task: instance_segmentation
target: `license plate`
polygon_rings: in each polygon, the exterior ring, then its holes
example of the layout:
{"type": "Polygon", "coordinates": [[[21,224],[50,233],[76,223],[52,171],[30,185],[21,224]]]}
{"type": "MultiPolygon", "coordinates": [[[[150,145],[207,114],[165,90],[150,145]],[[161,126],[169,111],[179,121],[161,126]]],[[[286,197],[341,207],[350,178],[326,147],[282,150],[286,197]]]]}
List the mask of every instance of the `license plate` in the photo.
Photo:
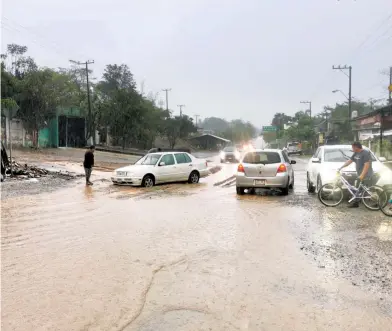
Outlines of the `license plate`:
{"type": "Polygon", "coordinates": [[[254,185],[265,185],[265,180],[254,180],[254,185]]]}
{"type": "Polygon", "coordinates": [[[120,176],[126,176],[126,172],[117,172],[117,175],[120,176]]]}

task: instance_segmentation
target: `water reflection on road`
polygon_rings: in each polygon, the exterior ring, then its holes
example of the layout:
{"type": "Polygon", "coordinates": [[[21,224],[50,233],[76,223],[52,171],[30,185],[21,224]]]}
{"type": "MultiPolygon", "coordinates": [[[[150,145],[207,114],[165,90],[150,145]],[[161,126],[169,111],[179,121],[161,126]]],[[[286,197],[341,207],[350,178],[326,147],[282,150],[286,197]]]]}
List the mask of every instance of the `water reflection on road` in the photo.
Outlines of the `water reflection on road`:
{"type": "MultiPolygon", "coordinates": [[[[301,224],[308,224],[309,233],[315,233],[331,251],[337,243],[336,233],[344,226],[318,208],[310,209],[308,205],[299,203],[298,196],[308,196],[301,183],[289,197],[248,195],[237,197],[232,187],[213,186],[214,181],[218,181],[233,172],[235,165],[224,165],[224,169],[218,176],[205,179],[200,185],[173,184],[145,190],[140,188],[114,187],[104,181],[95,183],[93,187],[78,186],[53,193],[6,200],[2,205],[2,263],[3,289],[2,330],[252,330],[389,330],[391,321],[389,313],[379,307],[379,299],[344,279],[337,277],[333,270],[340,263],[335,260],[334,265],[319,261],[312,264],[304,253],[296,234],[301,224]],[[314,219],[322,220],[325,225],[319,229],[312,223],[314,219]]],[[[372,230],[387,241],[391,234],[389,225],[377,223],[372,230]]]]}

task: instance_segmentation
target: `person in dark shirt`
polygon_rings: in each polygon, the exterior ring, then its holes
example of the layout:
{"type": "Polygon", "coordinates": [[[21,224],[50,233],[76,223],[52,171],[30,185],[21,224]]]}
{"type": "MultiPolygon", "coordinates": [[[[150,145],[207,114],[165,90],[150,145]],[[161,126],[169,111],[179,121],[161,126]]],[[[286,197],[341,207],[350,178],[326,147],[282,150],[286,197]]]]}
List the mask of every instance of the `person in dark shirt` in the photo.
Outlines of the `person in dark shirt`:
{"type": "MultiPolygon", "coordinates": [[[[357,188],[361,182],[364,182],[365,184],[370,186],[373,185],[376,178],[373,176],[374,174],[372,166],[372,158],[371,154],[369,150],[365,150],[360,142],[353,142],[352,147],[354,153],[350,159],[339,169],[339,171],[343,168],[348,166],[354,162],[356,166],[356,170],[358,177],[356,183],[357,188]]],[[[357,200],[354,200],[354,202],[348,206],[352,208],[359,207],[359,204],[357,200]]]]}
{"type": "Polygon", "coordinates": [[[86,185],[93,185],[93,184],[90,180],[91,175],[92,171],[92,167],[94,166],[94,158],[95,146],[90,146],[86,152],[85,155],[83,164],[85,171],[86,181],[86,185]]]}

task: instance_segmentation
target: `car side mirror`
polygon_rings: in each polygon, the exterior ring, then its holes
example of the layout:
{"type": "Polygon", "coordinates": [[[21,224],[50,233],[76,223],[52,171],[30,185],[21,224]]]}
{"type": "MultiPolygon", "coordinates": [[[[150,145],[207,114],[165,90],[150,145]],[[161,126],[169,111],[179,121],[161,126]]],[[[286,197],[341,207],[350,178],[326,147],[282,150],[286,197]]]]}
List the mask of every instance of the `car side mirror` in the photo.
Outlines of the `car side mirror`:
{"type": "Polygon", "coordinates": [[[164,163],[163,161],[159,163],[159,166],[165,166],[165,161],[164,163]]]}
{"type": "Polygon", "coordinates": [[[320,159],[316,157],[317,158],[312,158],[311,161],[312,159],[312,163],[321,163],[321,160],[320,159]]]}
{"type": "Polygon", "coordinates": [[[388,160],[384,157],[379,157],[379,161],[381,162],[385,162],[388,160]]]}
{"type": "Polygon", "coordinates": [[[295,164],[298,163],[294,160],[292,160],[291,159],[290,164],[295,164]]]}

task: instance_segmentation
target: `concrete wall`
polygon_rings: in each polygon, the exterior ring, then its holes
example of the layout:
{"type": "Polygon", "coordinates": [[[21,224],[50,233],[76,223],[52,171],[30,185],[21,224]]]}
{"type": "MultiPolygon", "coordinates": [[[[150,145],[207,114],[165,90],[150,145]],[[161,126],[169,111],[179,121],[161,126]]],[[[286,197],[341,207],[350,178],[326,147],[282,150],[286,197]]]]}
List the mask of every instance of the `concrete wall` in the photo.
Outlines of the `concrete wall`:
{"type": "Polygon", "coordinates": [[[28,145],[29,142],[31,142],[31,138],[23,127],[23,123],[21,120],[15,119],[11,120],[11,122],[8,121],[8,118],[5,118],[5,123],[2,123],[1,131],[2,129],[1,136],[3,141],[8,148],[9,146],[9,135],[11,134],[11,138],[12,144],[14,146],[23,146],[28,145]],[[10,132],[10,125],[11,127],[11,133],[10,132]]]}

